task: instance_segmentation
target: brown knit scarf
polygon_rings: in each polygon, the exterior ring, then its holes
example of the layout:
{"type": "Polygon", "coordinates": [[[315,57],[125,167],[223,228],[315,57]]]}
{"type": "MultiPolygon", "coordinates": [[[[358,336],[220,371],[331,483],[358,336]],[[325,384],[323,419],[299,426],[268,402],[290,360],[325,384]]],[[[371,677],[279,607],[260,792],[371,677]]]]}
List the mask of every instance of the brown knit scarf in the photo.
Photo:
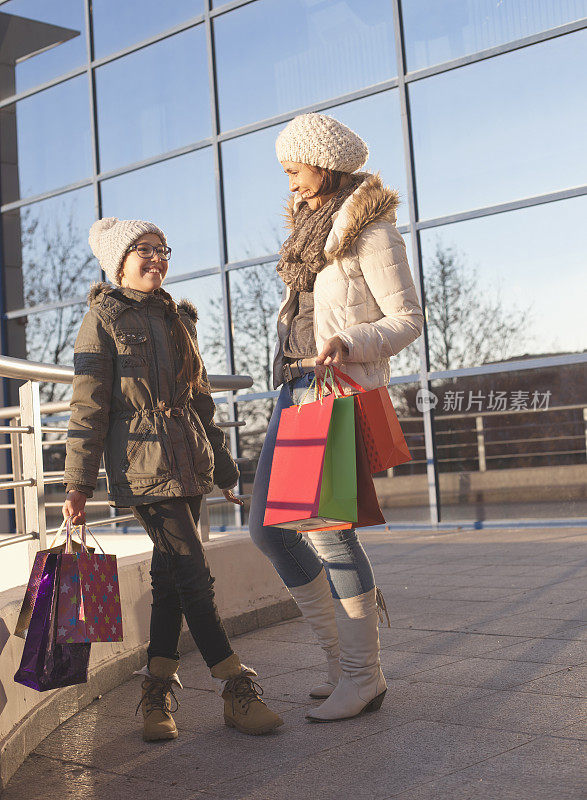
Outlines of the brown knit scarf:
{"type": "Polygon", "coordinates": [[[326,264],[326,257],[324,251],[326,241],[332,227],[332,216],[364,180],[363,175],[352,175],[348,185],[340,190],[321,207],[312,212],[306,201],[301,203],[293,220],[293,232],[280,248],[281,258],[277,265],[277,271],[284,283],[294,291],[303,292],[312,292],[316,276],[326,264]]]}

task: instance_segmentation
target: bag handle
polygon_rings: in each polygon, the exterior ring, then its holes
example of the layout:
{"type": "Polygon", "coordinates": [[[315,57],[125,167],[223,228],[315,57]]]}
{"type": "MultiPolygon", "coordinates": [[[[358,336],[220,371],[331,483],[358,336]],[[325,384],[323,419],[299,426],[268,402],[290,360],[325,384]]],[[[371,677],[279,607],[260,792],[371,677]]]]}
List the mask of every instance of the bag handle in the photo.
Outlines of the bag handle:
{"type": "Polygon", "coordinates": [[[106,555],[104,550],[102,546],[93,533],[85,523],[81,526],[83,528],[83,532],[84,544],[86,540],[86,532],[89,533],[92,538],[103,554],[106,555]]]}
{"type": "Polygon", "coordinates": [[[59,537],[62,533],[64,528],[65,528],[67,522],[67,518],[64,518],[51,543],[48,549],[52,549],[52,548],[59,537]]]}
{"type": "MultiPolygon", "coordinates": [[[[65,553],[72,553],[71,542],[74,530],[80,526],[73,526],[73,531],[72,528],[71,517],[64,518],[53,539],[48,549],[52,549],[59,537],[63,534],[65,529],[66,540],[65,547],[65,553]]],[[[85,539],[85,533],[80,534],[81,543],[84,547],[86,546],[85,539]]]]}
{"type": "Polygon", "coordinates": [[[324,398],[324,388],[325,382],[320,381],[315,374],[307,390],[298,405],[298,414],[301,408],[305,401],[310,391],[314,390],[314,402],[319,400],[322,405],[324,398]]]}
{"type": "MultiPolygon", "coordinates": [[[[333,366],[331,369],[336,377],[341,379],[353,388],[362,393],[365,393],[367,390],[362,386],[356,382],[349,376],[343,372],[338,368],[333,366]]],[[[340,380],[339,385],[340,387],[340,380]]]]}
{"type": "Polygon", "coordinates": [[[104,556],[106,555],[102,546],[93,533],[85,523],[78,525],[73,525],[71,522],[71,518],[65,518],[53,542],[53,544],[65,526],[66,528],[66,544],[65,553],[72,554],[72,548],[71,544],[74,532],[77,530],[82,546],[86,553],[88,552],[87,541],[87,534],[88,532],[104,556]]]}
{"type": "Polygon", "coordinates": [[[72,543],[73,533],[77,530],[83,550],[87,553],[88,551],[86,540],[85,525],[72,525],[70,516],[65,520],[66,528],[66,540],[65,553],[69,554],[73,553],[72,543]]]}
{"type": "Polygon", "coordinates": [[[326,365],[324,378],[322,380],[322,387],[326,389],[337,397],[344,397],[345,395],[344,388],[340,382],[334,371],[334,368],[326,365]],[[331,387],[329,380],[333,383],[331,387]]]}
{"type": "Polygon", "coordinates": [[[367,391],[347,375],[334,366],[326,366],[324,378],[320,379],[315,375],[302,399],[298,405],[298,411],[304,403],[309,393],[314,389],[314,403],[318,400],[322,403],[325,395],[324,390],[326,388],[330,392],[334,393],[335,397],[344,397],[345,393],[344,388],[339,378],[341,378],[353,388],[361,392],[367,391]],[[331,381],[332,385],[328,382],[331,381]]]}

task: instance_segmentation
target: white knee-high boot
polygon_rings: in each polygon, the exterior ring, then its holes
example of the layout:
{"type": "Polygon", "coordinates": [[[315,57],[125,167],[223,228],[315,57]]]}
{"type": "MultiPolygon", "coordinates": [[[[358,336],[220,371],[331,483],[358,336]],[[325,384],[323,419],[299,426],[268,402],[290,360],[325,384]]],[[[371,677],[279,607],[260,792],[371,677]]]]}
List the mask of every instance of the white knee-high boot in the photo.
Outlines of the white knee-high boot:
{"type": "Polygon", "coordinates": [[[380,665],[380,650],[378,630],[378,613],[376,599],[376,588],[357,597],[344,600],[335,600],[336,617],[339,635],[341,676],[335,689],[325,702],[307,714],[307,719],[318,722],[326,722],[354,717],[363,712],[379,709],[383,701],[387,687],[380,665]]]}
{"type": "Polygon", "coordinates": [[[303,617],[310,625],[327,657],[328,665],[328,674],[325,682],[313,687],[310,691],[310,696],[316,698],[327,698],[334,690],[339,681],[340,675],[338,631],[336,622],[334,602],[328,580],[323,568],[316,578],[307,584],[289,589],[302,613],[303,617]]]}

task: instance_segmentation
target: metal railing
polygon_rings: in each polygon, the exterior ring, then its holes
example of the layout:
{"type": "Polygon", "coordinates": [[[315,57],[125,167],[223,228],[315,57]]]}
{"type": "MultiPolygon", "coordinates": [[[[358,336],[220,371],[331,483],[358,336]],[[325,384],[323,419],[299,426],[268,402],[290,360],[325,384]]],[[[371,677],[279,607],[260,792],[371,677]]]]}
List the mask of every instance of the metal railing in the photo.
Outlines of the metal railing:
{"type": "MultiPolygon", "coordinates": [[[[63,483],[64,471],[44,471],[43,448],[66,444],[66,436],[52,440],[43,440],[46,433],[67,433],[66,426],[42,425],[42,416],[69,414],[69,402],[53,402],[40,405],[39,382],[69,384],[73,382],[74,370],[70,367],[28,361],[0,355],[0,376],[7,378],[25,379],[25,383],[19,387],[19,405],[0,409],[0,419],[9,420],[8,425],[0,425],[0,433],[10,435],[10,443],[1,445],[0,449],[9,449],[12,463],[12,473],[0,475],[0,491],[14,491],[14,503],[2,503],[0,508],[14,510],[16,534],[0,539],[0,548],[22,542],[38,540],[40,549],[46,548],[47,536],[56,533],[57,528],[48,530],[46,526],[46,512],[48,508],[61,507],[62,503],[48,502],[45,495],[45,485],[63,483]]],[[[248,376],[222,375],[209,375],[212,392],[229,391],[250,388],[254,381],[248,376]]],[[[202,505],[199,525],[202,541],[209,540],[209,507],[226,501],[222,498],[207,498],[202,505]]],[[[87,521],[90,526],[115,525],[136,520],[132,514],[112,515],[87,521]]],[[[216,423],[223,428],[242,427],[246,422],[230,420],[216,423]]],[[[88,500],[88,507],[109,506],[106,500],[88,500]]],[[[102,468],[98,474],[98,480],[103,480],[107,475],[102,468]]],[[[236,459],[240,463],[246,459],[236,459]]]]}
{"type": "MultiPolygon", "coordinates": [[[[575,456],[578,464],[587,462],[587,407],[583,404],[565,404],[546,408],[524,409],[435,414],[437,459],[440,473],[448,471],[452,462],[477,464],[473,471],[486,472],[499,466],[500,461],[523,459],[530,461],[535,460],[540,466],[540,460],[562,456],[575,456]],[[578,412],[577,418],[557,423],[557,435],[534,435],[535,431],[544,432],[547,418],[551,415],[571,411],[578,412]],[[561,433],[562,425],[572,426],[574,433],[561,433]],[[515,424],[515,416],[526,415],[523,424],[515,424]],[[536,422],[528,422],[528,414],[539,415],[536,422]],[[450,457],[456,446],[462,451],[457,457],[450,457]],[[506,452],[513,446],[518,446],[518,452],[506,452]],[[464,427],[452,427],[460,421],[464,427]],[[449,425],[448,429],[443,429],[443,425],[449,425]],[[530,449],[539,445],[541,449],[530,449]]],[[[422,424],[422,417],[402,415],[399,420],[413,459],[406,464],[394,469],[394,474],[400,474],[417,465],[425,465],[424,451],[425,446],[419,442],[423,437],[423,432],[410,430],[409,423],[417,423],[419,429],[422,424]]]]}

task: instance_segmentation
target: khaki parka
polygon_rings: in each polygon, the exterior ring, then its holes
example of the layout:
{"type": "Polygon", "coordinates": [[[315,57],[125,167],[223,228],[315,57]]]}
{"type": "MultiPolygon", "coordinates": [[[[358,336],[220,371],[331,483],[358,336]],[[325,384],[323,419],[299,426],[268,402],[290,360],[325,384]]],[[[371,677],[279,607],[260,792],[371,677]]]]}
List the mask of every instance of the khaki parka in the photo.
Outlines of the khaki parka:
{"type": "Polygon", "coordinates": [[[179,316],[189,332],[197,350],[196,309],[186,300],[177,305],[166,291],[160,289],[147,293],[99,282],[93,285],[88,296],[89,310],[84,317],[75,343],[73,391],[66,446],[65,479],[68,489],[78,487],[89,494],[95,488],[101,457],[104,452],[109,505],[126,507],[177,497],[195,496],[211,492],[214,483],[221,488],[231,488],[238,482],[239,471],[226,445],[224,433],[213,421],[215,405],[209,392],[194,392],[190,398],[187,382],[178,379],[181,363],[171,331],[172,318],[179,316]]]}

